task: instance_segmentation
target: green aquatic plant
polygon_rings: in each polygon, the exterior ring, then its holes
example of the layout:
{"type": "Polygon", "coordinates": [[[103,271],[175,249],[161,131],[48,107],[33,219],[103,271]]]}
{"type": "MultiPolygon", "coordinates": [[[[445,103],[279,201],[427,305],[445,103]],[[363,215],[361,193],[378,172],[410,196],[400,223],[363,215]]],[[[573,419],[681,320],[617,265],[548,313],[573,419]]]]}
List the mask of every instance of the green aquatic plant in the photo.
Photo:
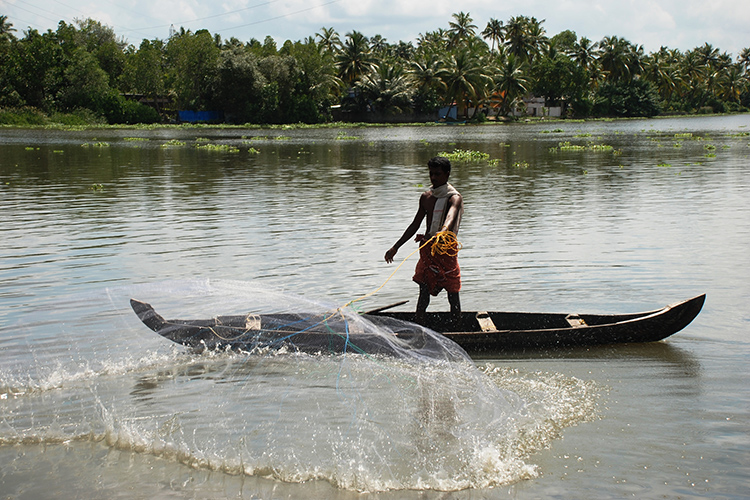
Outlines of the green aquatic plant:
{"type": "Polygon", "coordinates": [[[125,141],[147,141],[151,140],[149,138],[137,137],[126,137],[122,139],[125,141]]]}
{"type": "Polygon", "coordinates": [[[674,136],[675,138],[679,138],[688,139],[693,138],[693,134],[690,132],[686,132],[684,133],[675,133],[674,136]]]}
{"type": "Polygon", "coordinates": [[[518,161],[513,163],[513,167],[516,168],[526,169],[529,168],[530,164],[526,161],[518,162],[518,161]]]}
{"type": "Polygon", "coordinates": [[[583,151],[587,149],[587,147],[583,145],[576,145],[572,144],[568,141],[564,142],[560,142],[557,147],[550,148],[550,152],[565,151],[583,151]]]}
{"type": "Polygon", "coordinates": [[[363,137],[348,135],[343,131],[338,133],[335,139],[338,140],[361,140],[362,138],[363,137]]]}
{"type": "Polygon", "coordinates": [[[673,166],[670,164],[665,162],[661,162],[657,164],[658,167],[662,167],[664,168],[673,166]]]}
{"type": "Polygon", "coordinates": [[[223,144],[219,145],[215,144],[205,144],[203,145],[196,145],[196,149],[207,151],[216,152],[239,153],[240,149],[234,146],[223,144]]]}
{"type": "Polygon", "coordinates": [[[101,141],[100,142],[90,143],[84,143],[80,146],[86,148],[91,147],[102,147],[100,148],[110,147],[110,143],[101,141]]]}
{"type": "Polygon", "coordinates": [[[478,161],[487,160],[491,157],[488,153],[484,153],[479,151],[471,150],[454,149],[452,152],[439,152],[437,156],[442,156],[447,158],[452,161],[463,162],[471,162],[478,161]]]}
{"type": "Polygon", "coordinates": [[[611,152],[614,154],[621,154],[621,150],[615,150],[613,146],[605,144],[598,144],[590,143],[586,145],[580,145],[572,144],[568,141],[564,142],[560,142],[557,147],[553,147],[549,149],[550,152],[569,151],[588,151],[607,152],[611,152]]]}
{"type": "Polygon", "coordinates": [[[712,144],[706,144],[705,146],[704,144],[704,149],[707,150],[715,150],[716,148],[716,146],[712,144]]]}
{"type": "Polygon", "coordinates": [[[251,147],[246,151],[250,154],[260,154],[260,151],[252,147],[251,147]]]}
{"type": "Polygon", "coordinates": [[[162,148],[165,148],[175,146],[184,146],[186,143],[177,139],[170,139],[161,145],[162,148]]]}

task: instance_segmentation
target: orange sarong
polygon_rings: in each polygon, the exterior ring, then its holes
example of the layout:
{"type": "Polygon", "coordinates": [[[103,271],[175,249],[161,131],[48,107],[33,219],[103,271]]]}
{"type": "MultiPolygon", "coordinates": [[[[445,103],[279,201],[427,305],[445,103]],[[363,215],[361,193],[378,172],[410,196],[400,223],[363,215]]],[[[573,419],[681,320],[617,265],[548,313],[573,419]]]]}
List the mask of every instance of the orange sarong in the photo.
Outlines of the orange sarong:
{"type": "Polygon", "coordinates": [[[415,273],[413,279],[416,283],[427,286],[431,295],[437,296],[442,289],[452,293],[461,291],[461,283],[460,268],[458,262],[457,255],[441,254],[432,255],[431,249],[432,245],[428,244],[420,248],[420,258],[416,265],[415,273]]]}

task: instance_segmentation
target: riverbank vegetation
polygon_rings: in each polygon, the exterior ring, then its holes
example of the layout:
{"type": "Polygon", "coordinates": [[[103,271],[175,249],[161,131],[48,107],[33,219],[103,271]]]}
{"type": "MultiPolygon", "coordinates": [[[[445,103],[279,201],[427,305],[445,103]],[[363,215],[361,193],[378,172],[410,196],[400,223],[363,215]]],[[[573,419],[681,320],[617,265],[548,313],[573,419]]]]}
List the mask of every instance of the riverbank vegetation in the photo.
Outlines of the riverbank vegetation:
{"type": "Polygon", "coordinates": [[[167,40],[142,40],[138,46],[129,44],[110,28],[93,19],[60,22],[56,30],[42,33],[30,28],[18,36],[8,17],[0,15],[0,125],[33,125],[148,124],[180,121],[178,111],[206,112],[205,119],[230,124],[258,124],[325,123],[337,120],[374,122],[455,120],[460,121],[512,119],[527,114],[530,96],[543,97],[543,104],[533,112],[546,116],[553,107],[564,117],[622,117],[747,111],[750,106],[750,48],[744,48],[736,58],[707,43],[685,52],[664,47],[652,54],[618,35],[595,42],[568,30],[548,37],[542,20],[520,15],[505,22],[493,19],[481,31],[467,12],[454,14],[447,27],[421,34],[415,43],[401,41],[390,43],[379,35],[369,37],[354,29],[342,36],[330,27],[299,41],[287,41],[279,48],[273,38],[243,41],[203,31],[175,30],[167,40]]]}

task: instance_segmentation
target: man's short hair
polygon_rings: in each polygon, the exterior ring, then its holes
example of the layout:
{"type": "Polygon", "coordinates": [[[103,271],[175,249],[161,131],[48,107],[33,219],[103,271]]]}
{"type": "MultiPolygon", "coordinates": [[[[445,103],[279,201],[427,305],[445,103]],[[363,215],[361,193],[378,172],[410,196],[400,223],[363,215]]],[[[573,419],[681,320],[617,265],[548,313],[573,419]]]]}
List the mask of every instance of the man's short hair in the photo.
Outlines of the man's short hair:
{"type": "Polygon", "coordinates": [[[449,159],[441,156],[437,156],[430,159],[427,164],[430,169],[434,167],[439,168],[445,173],[451,173],[451,164],[449,159]]]}

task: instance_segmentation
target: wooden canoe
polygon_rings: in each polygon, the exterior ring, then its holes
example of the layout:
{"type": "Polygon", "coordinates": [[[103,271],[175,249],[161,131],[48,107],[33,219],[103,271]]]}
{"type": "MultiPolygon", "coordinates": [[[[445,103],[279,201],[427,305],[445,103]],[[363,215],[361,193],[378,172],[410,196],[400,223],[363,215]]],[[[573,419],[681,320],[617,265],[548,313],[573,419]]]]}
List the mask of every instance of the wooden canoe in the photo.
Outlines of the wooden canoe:
{"type": "MultiPolygon", "coordinates": [[[[459,323],[450,322],[450,312],[429,314],[425,325],[457,343],[468,352],[500,352],[504,350],[535,349],[551,349],[562,347],[628,343],[640,343],[660,341],[685,328],[700,312],[705,301],[705,293],[698,296],[648,312],[606,315],[602,314],[531,313],[497,312],[462,313],[459,323]]],[[[387,312],[383,311],[374,314],[409,321],[414,320],[414,312],[387,312]]]]}
{"type": "MultiPolygon", "coordinates": [[[[200,320],[165,320],[147,303],[131,299],[131,306],[141,321],[152,330],[172,341],[189,347],[201,349],[227,348],[251,352],[257,348],[287,348],[307,352],[345,352],[392,353],[396,349],[423,348],[428,340],[422,329],[414,325],[414,312],[389,311],[384,308],[363,314],[363,318],[377,325],[386,325],[393,335],[374,334],[337,314],[324,317],[286,314],[242,315],[222,316],[200,320]]],[[[457,320],[447,312],[429,313],[424,326],[440,333],[470,353],[513,351],[611,344],[653,342],[662,340],[686,327],[701,311],[705,298],[705,294],[649,312],[610,315],[592,314],[498,312],[463,312],[457,320]]]]}

